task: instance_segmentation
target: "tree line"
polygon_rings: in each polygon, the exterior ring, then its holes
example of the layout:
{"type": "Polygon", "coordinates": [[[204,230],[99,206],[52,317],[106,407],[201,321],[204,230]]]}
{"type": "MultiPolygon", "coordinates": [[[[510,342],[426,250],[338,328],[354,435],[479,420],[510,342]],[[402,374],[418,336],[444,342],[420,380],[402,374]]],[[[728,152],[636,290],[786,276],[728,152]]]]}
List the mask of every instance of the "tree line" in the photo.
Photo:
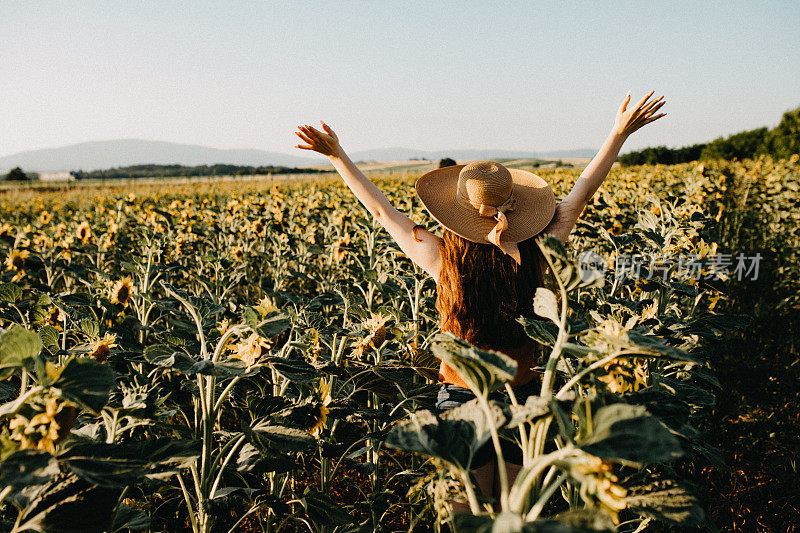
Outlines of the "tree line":
{"type": "Polygon", "coordinates": [[[722,159],[729,160],[752,158],[765,154],[778,158],[788,158],[793,154],[800,153],[800,106],[783,114],[782,121],[774,128],[763,127],[738,133],[725,137],[720,137],[710,142],[677,148],[669,148],[665,146],[650,147],[619,156],[618,160],[622,166],[645,164],[672,164],[700,160],[722,159]]]}
{"type": "MultiPolygon", "coordinates": [[[[146,164],[100,170],[74,172],[75,177],[79,179],[131,179],[161,177],[188,177],[233,175],[237,176],[277,174],[314,173],[325,172],[319,169],[277,166],[247,166],[223,164],[188,166],[173,164],[168,165],[146,164]]],[[[26,173],[18,167],[13,169],[4,178],[13,181],[36,179],[36,173],[26,173]]]]}
{"type": "Polygon", "coordinates": [[[324,172],[318,169],[277,166],[246,166],[226,164],[187,166],[176,164],[167,165],[151,164],[144,164],[85,172],[81,171],[76,172],[78,179],[128,179],[162,177],[188,177],[233,175],[238,176],[276,174],[311,173],[324,172]]]}

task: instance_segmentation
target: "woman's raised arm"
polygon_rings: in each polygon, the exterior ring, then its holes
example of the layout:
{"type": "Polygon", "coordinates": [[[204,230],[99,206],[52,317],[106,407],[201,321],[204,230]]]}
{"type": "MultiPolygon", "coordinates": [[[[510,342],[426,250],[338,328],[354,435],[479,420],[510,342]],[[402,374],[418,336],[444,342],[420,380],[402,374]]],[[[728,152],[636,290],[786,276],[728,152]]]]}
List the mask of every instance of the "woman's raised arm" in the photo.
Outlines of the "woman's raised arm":
{"type": "Polygon", "coordinates": [[[544,232],[551,234],[565,243],[583,209],[603,182],[617,157],[622,146],[629,135],[643,126],[667,114],[653,115],[664,104],[663,95],[656,99],[648,102],[654,91],[652,91],[629,110],[627,106],[630,101],[630,92],[618,109],[614,127],[596,155],[584,169],[570,192],[557,207],[553,219],[544,232]]]}
{"type": "Polygon", "coordinates": [[[416,225],[409,217],[397,210],[375,184],[370,181],[356,166],[341,147],[337,136],[329,126],[321,121],[323,133],[307,125],[299,127],[295,134],[308,144],[294,146],[297,148],[311,150],[326,155],[345,182],[358,199],[389,233],[398,244],[403,252],[415,263],[438,281],[441,264],[439,245],[441,239],[424,228],[414,229],[416,225]]]}

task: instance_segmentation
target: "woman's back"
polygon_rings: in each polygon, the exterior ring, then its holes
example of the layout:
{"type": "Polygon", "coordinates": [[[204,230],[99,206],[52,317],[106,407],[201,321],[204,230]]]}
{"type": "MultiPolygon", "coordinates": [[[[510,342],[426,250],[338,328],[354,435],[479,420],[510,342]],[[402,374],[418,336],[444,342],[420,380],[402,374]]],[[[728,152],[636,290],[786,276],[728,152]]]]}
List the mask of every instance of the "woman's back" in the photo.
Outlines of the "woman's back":
{"type": "MultiPolygon", "coordinates": [[[[502,352],[518,362],[518,373],[510,385],[519,386],[527,383],[537,374],[533,369],[540,360],[541,346],[526,335],[523,326],[516,320],[521,316],[532,316],[535,291],[544,284],[544,259],[533,238],[519,242],[522,264],[516,262],[493,245],[471,242],[445,229],[442,240],[442,269],[438,280],[436,305],[440,315],[441,331],[449,332],[480,348],[502,352]]],[[[442,361],[439,378],[441,382],[467,387],[454,370],[442,361]]]]}

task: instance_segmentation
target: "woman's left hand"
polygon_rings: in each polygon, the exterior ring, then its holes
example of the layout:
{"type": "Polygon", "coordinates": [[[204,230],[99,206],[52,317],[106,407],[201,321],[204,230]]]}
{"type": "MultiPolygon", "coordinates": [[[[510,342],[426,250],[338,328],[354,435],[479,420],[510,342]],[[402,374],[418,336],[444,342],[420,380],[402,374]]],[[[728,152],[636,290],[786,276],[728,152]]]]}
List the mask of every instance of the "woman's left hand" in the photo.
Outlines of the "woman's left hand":
{"type": "Polygon", "coordinates": [[[324,133],[308,125],[302,126],[298,126],[298,131],[294,133],[308,144],[306,145],[295,145],[296,148],[315,151],[327,156],[334,157],[339,156],[342,150],[337,136],[329,126],[320,120],[324,133]]]}
{"type": "Polygon", "coordinates": [[[626,109],[630,100],[630,93],[627,94],[626,98],[621,104],[616,117],[614,129],[615,133],[626,137],[643,126],[660,118],[666,115],[666,113],[662,113],[658,115],[653,114],[665,104],[663,95],[653,100],[648,102],[648,99],[653,95],[654,91],[652,91],[644,97],[631,109],[626,109]]]}

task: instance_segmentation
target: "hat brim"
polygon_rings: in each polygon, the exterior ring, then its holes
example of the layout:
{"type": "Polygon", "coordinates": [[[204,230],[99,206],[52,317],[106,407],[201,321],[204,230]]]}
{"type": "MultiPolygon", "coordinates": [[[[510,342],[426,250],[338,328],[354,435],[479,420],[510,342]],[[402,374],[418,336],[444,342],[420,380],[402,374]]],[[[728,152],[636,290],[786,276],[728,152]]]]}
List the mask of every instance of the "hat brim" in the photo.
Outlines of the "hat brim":
{"type": "MultiPolygon", "coordinates": [[[[459,174],[464,164],[435,169],[418,178],[415,184],[416,191],[422,203],[435,220],[451,231],[470,241],[478,243],[489,243],[487,236],[497,223],[496,219],[479,215],[478,210],[471,206],[465,206],[458,202],[456,197],[459,174]]],[[[539,234],[547,226],[554,216],[556,205],[554,193],[546,181],[532,172],[509,168],[512,178],[512,194],[517,201],[514,209],[505,213],[509,227],[502,233],[501,240],[509,242],[518,243],[539,234]]]]}

